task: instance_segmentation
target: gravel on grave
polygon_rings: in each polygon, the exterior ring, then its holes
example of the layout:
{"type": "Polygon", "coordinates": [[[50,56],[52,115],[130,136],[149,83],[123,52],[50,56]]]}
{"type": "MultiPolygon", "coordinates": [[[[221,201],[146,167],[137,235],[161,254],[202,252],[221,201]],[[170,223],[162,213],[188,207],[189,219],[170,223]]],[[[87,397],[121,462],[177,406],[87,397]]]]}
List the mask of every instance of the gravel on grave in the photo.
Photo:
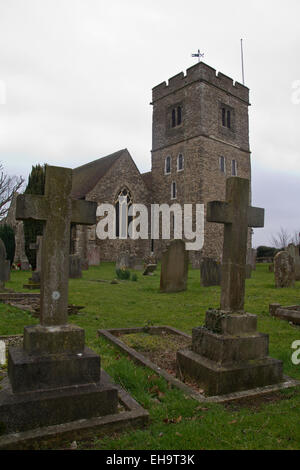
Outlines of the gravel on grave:
{"type": "Polygon", "coordinates": [[[166,332],[164,332],[159,335],[150,334],[143,332],[144,333],[127,334],[121,335],[120,338],[126,345],[134,349],[146,357],[159,367],[180,380],[200,394],[203,394],[203,390],[191,378],[177,377],[176,358],[177,350],[191,348],[191,340],[183,336],[176,335],[166,332]]]}

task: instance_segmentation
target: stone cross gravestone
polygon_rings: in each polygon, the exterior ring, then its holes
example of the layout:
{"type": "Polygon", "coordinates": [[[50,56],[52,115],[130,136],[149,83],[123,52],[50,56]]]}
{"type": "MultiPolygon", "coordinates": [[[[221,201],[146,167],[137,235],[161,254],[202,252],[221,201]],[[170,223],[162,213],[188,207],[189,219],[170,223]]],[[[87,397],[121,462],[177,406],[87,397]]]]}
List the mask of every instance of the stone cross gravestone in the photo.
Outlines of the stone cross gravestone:
{"type": "Polygon", "coordinates": [[[281,288],[294,287],[295,283],[295,265],[293,259],[287,251],[283,251],[276,254],[274,258],[274,264],[275,286],[277,288],[281,288]]]}
{"type": "Polygon", "coordinates": [[[1,238],[0,241],[0,290],[4,290],[5,288],[5,282],[9,280],[10,280],[10,261],[6,259],[7,254],[5,246],[1,238]]]}
{"type": "Polygon", "coordinates": [[[227,179],[226,192],[226,202],[217,201],[208,203],[207,210],[207,222],[224,223],[224,238],[223,247],[221,293],[221,309],[229,311],[243,311],[244,304],[246,264],[248,229],[250,227],[263,227],[264,223],[264,209],[249,207],[249,184],[248,180],[234,177],[227,179]]]}
{"type": "Polygon", "coordinates": [[[221,310],[209,310],[206,314],[205,327],[193,328],[192,343],[192,349],[177,351],[177,368],[179,377],[192,377],[208,396],[229,394],[235,392],[244,391],[279,383],[283,381],[282,368],[282,362],[268,357],[268,335],[261,334],[256,332],[257,322],[256,316],[244,312],[245,278],[245,273],[248,227],[262,227],[264,223],[264,209],[249,207],[249,180],[233,177],[226,180],[226,202],[209,202],[207,209],[207,222],[225,223],[224,235],[221,289],[221,310]]]}
{"type": "Polygon", "coordinates": [[[218,286],[221,284],[221,263],[218,262],[211,258],[203,258],[201,261],[200,266],[201,280],[201,284],[203,287],[218,286]]]}
{"type": "Polygon", "coordinates": [[[300,280],[300,246],[295,246],[294,244],[290,244],[287,249],[287,251],[293,259],[295,268],[295,280],[298,281],[300,280]]]}
{"type": "Polygon", "coordinates": [[[189,260],[188,253],[185,249],[185,243],[181,240],[172,240],[167,248],[162,255],[161,266],[160,289],[161,292],[170,293],[180,292],[186,290],[187,286],[188,268],[188,264],[189,260]]]}
{"type": "Polygon", "coordinates": [[[43,241],[41,267],[41,286],[40,325],[24,327],[23,348],[10,348],[8,358],[8,374],[11,388],[5,393],[0,393],[0,408],[1,422],[5,424],[7,432],[25,431],[38,427],[47,426],[114,413],[117,408],[117,388],[100,383],[100,357],[85,346],[85,333],[83,329],[68,323],[68,288],[70,228],[71,223],[92,225],[96,223],[96,203],[71,199],[72,169],[46,166],[45,192],[44,196],[32,195],[20,195],[17,200],[17,219],[32,219],[44,221],[43,241]]]}

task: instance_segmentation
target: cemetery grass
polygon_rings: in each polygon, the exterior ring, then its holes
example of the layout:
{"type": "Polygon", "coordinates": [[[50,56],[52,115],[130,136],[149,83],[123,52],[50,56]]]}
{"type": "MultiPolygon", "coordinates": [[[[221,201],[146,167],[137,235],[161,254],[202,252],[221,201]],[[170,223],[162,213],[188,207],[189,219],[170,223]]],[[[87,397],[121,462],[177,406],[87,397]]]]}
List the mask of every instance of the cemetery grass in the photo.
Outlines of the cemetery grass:
{"type": "MultiPolygon", "coordinates": [[[[109,283],[115,277],[114,264],[102,263],[101,267],[92,267],[83,273],[83,279],[69,280],[69,303],[86,306],[79,314],[70,316],[69,321],[85,328],[87,345],[101,355],[102,367],[150,413],[150,425],[144,429],[105,436],[97,435],[77,441],[78,449],[104,449],[108,450],[129,449],[171,450],[184,449],[300,449],[300,421],[298,411],[300,407],[300,389],[286,390],[261,399],[249,400],[229,405],[211,404],[202,404],[189,398],[177,389],[168,387],[167,382],[148,369],[135,365],[128,357],[102,338],[97,338],[97,330],[105,328],[120,328],[153,325],[170,325],[191,335],[192,327],[203,325],[206,309],[219,307],[220,287],[202,288],[199,282],[199,270],[189,270],[188,291],[175,294],[160,294],[159,289],[159,270],[152,276],[144,277],[139,272],[137,282],[120,280],[118,284],[109,283]]],[[[283,305],[300,304],[300,282],[292,289],[274,289],[274,274],[268,272],[268,264],[258,265],[251,279],[246,281],[246,299],[245,310],[258,315],[258,331],[268,333],[270,337],[270,356],[284,361],[284,374],[300,380],[300,365],[296,366],[291,363],[292,343],[300,338],[300,328],[269,316],[269,304],[277,302],[283,305]]],[[[38,323],[30,314],[0,303],[0,335],[21,334],[25,325],[38,323]]],[[[7,287],[19,292],[29,276],[26,272],[12,272],[11,281],[6,283],[7,287]]],[[[72,442],[62,440],[57,442],[45,441],[36,445],[36,449],[69,448],[72,442]]]]}

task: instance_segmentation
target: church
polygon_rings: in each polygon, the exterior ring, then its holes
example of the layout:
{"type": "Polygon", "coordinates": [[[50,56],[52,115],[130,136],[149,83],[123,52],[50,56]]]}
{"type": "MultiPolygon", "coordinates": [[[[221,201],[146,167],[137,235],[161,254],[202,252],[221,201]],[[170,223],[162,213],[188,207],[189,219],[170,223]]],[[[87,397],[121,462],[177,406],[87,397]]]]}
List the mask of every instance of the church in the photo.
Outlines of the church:
{"type": "MultiPolygon", "coordinates": [[[[236,176],[251,180],[248,109],[249,105],[249,89],[200,61],[195,65],[153,88],[151,104],[153,108],[152,129],[151,172],[140,173],[128,149],[115,149],[111,154],[87,163],[73,170],[73,180],[72,197],[115,206],[116,212],[116,239],[99,239],[96,235],[96,226],[71,226],[70,253],[80,255],[82,266],[97,265],[102,261],[116,261],[120,253],[127,252],[134,257],[144,260],[159,260],[168,241],[161,238],[153,240],[150,233],[148,239],[133,240],[119,237],[118,216],[119,195],[126,198],[128,208],[133,204],[143,204],[151,214],[151,204],[168,205],[178,204],[183,208],[183,204],[203,204],[205,213],[208,201],[225,200],[226,178],[236,176]]],[[[194,268],[199,266],[201,258],[205,256],[221,261],[223,238],[223,225],[204,222],[204,247],[199,251],[189,251],[189,257],[194,268]]],[[[25,260],[23,223],[15,221],[15,199],[9,211],[6,222],[15,227],[17,244],[15,259],[16,264],[25,260]]],[[[174,216],[171,216],[171,240],[174,232],[174,216]]],[[[248,248],[251,248],[251,229],[249,229],[248,248]]],[[[195,218],[193,213],[193,230],[195,231],[195,218]]],[[[251,190],[248,201],[251,205],[251,190]]]]}
{"type": "MultiPolygon", "coordinates": [[[[208,201],[225,200],[225,185],[227,177],[237,176],[251,180],[248,109],[250,89],[201,62],[178,74],[154,87],[152,91],[152,105],[153,109],[152,130],[151,171],[146,173],[140,173],[128,149],[121,149],[74,169],[72,197],[94,201],[100,204],[107,203],[115,205],[117,215],[119,195],[127,197],[128,208],[131,204],[143,204],[150,208],[151,204],[194,204],[203,204],[205,208],[208,201]]],[[[158,260],[168,241],[164,240],[135,240],[118,238],[118,226],[116,230],[116,239],[101,240],[97,238],[95,227],[74,226],[72,230],[71,252],[78,254],[90,264],[97,264],[101,261],[115,261],[120,253],[125,251],[139,258],[146,259],[153,257],[158,260]]],[[[204,246],[200,252],[190,250],[190,260],[196,268],[202,256],[207,256],[220,260],[222,249],[223,226],[206,222],[204,230],[204,246]]],[[[251,246],[251,234],[249,230],[249,246],[251,246]]]]}

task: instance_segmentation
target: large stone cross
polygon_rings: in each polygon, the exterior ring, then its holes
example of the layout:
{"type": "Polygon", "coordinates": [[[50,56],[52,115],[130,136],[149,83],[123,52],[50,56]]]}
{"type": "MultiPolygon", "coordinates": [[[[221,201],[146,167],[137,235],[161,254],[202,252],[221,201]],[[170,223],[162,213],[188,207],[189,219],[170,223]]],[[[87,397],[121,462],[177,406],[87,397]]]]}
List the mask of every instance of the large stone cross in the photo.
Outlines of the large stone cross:
{"type": "Polygon", "coordinates": [[[46,166],[45,194],[43,196],[26,194],[19,195],[17,199],[16,216],[18,220],[32,219],[44,221],[43,241],[42,248],[40,324],[44,326],[67,325],[69,263],[70,223],[92,225],[96,224],[96,203],[82,200],[75,200],[70,197],[72,186],[72,170],[67,168],[46,166]]]}
{"type": "Polygon", "coordinates": [[[219,201],[209,202],[207,206],[207,222],[224,223],[223,259],[222,264],[221,297],[221,310],[234,312],[243,311],[244,306],[245,284],[245,270],[247,249],[248,227],[264,227],[264,209],[249,206],[250,185],[249,180],[236,177],[227,178],[226,187],[226,202],[219,201]]]}

